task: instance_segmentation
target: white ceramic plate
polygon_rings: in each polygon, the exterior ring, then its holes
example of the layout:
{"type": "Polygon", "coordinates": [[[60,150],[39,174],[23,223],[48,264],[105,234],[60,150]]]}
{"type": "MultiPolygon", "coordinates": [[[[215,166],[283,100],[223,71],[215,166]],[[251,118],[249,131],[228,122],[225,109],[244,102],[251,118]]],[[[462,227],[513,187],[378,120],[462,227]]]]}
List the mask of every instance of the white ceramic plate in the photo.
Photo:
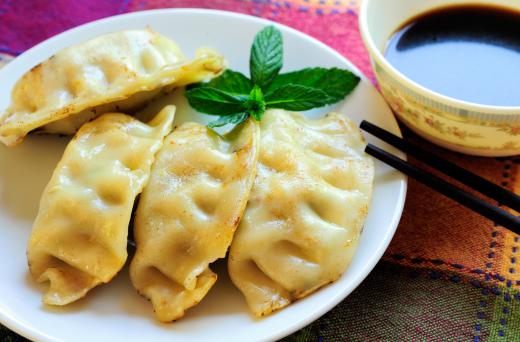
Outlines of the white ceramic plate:
{"type": "MultiPolygon", "coordinates": [[[[6,326],[31,339],[45,341],[99,341],[261,341],[281,338],[305,326],[331,309],[353,291],[373,268],[389,244],[400,218],[406,193],[406,181],[403,175],[376,161],[376,180],[372,203],[357,253],[349,269],[339,281],[271,316],[258,320],[250,316],[241,293],[233,286],[227,276],[224,262],[217,263],[219,281],[200,305],[190,310],[185,318],[172,324],[159,324],[154,319],[151,305],[133,291],[126,268],[110,283],[92,290],[85,299],[65,308],[48,308],[41,304],[41,291],[28,274],[25,251],[33,220],[36,216],[40,196],[66,144],[66,138],[51,137],[30,137],[21,146],[10,149],[0,145],[0,321],[6,326]]],[[[141,28],[148,26],[176,40],[187,54],[192,54],[196,47],[203,45],[215,47],[226,56],[232,68],[248,73],[249,49],[254,35],[269,21],[224,11],[191,10],[162,10],[134,13],[105,19],[76,28],[54,37],[29,50],[0,71],[0,109],[8,105],[11,87],[23,73],[61,48],[78,43],[110,31],[141,28]]],[[[278,26],[283,34],[285,45],[285,71],[311,66],[337,67],[348,68],[359,74],[358,70],[334,50],[303,34],[284,26],[278,26]]],[[[398,134],[399,129],[388,106],[367,79],[363,80],[353,94],[333,109],[347,114],[357,122],[365,118],[398,134]]],[[[208,117],[191,113],[185,103],[180,103],[177,120],[200,120],[208,117]]],[[[322,114],[330,108],[308,113],[314,116],[322,114]]],[[[183,101],[182,94],[177,94],[177,100],[183,101]]]]}

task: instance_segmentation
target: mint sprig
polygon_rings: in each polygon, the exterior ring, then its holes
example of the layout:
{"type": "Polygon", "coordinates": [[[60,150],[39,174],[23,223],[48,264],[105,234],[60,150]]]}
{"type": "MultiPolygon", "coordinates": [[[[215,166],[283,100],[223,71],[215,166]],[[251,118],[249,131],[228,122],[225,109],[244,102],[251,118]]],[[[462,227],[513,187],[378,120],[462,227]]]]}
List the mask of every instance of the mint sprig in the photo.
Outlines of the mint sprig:
{"type": "Polygon", "coordinates": [[[245,109],[244,105],[247,100],[247,96],[237,95],[212,87],[198,87],[187,91],[189,103],[194,108],[201,112],[214,115],[227,115],[241,112],[245,109]]]}
{"type": "Polygon", "coordinates": [[[210,128],[220,127],[229,124],[239,124],[246,120],[249,116],[249,114],[245,112],[240,112],[242,113],[237,113],[229,115],[222,116],[218,119],[207,124],[209,125],[206,125],[210,128]]]}
{"type": "Polygon", "coordinates": [[[266,108],[266,104],[263,93],[261,89],[258,85],[255,85],[251,91],[248,99],[245,104],[246,110],[255,120],[260,121],[263,114],[266,108]]]}
{"type": "Polygon", "coordinates": [[[250,62],[250,79],[241,73],[233,70],[226,70],[223,74],[209,82],[196,84],[189,87],[186,92],[186,96],[191,106],[201,113],[221,116],[218,120],[208,123],[210,128],[223,126],[227,124],[239,124],[250,117],[259,122],[267,108],[278,108],[296,111],[303,111],[335,103],[342,100],[355,89],[361,79],[350,71],[337,68],[329,68],[315,67],[287,73],[279,74],[283,64],[283,42],[281,33],[273,26],[267,26],[256,35],[251,49],[250,62]]]}
{"type": "Polygon", "coordinates": [[[281,33],[273,26],[268,26],[259,32],[255,38],[251,49],[250,60],[250,66],[251,80],[263,90],[265,90],[279,73],[283,65],[283,41],[281,33]]]}
{"type": "Polygon", "coordinates": [[[219,76],[206,83],[199,83],[189,86],[188,89],[192,89],[202,87],[216,88],[222,91],[232,94],[236,95],[243,94],[249,94],[252,89],[254,85],[252,81],[244,75],[242,73],[228,69],[219,76]]]}
{"type": "Polygon", "coordinates": [[[342,100],[357,86],[361,79],[350,71],[337,68],[331,68],[315,67],[313,68],[306,68],[298,71],[286,73],[278,75],[270,85],[268,91],[274,90],[286,84],[292,84],[305,86],[324,91],[329,97],[331,102],[329,104],[335,103],[342,100]]]}
{"type": "Polygon", "coordinates": [[[303,111],[322,106],[330,102],[331,101],[327,93],[319,89],[296,84],[286,84],[277,88],[265,95],[266,106],[273,108],[278,108],[296,111],[303,111]]]}

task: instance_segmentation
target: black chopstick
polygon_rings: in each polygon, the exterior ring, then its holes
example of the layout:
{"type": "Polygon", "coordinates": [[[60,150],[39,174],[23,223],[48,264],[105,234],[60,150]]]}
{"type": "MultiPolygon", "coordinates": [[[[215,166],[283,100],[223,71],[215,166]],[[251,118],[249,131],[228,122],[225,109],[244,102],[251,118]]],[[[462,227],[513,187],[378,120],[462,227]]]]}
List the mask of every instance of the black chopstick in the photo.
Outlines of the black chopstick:
{"type": "Polygon", "coordinates": [[[520,196],[489,181],[469,171],[439,157],[432,153],[417,146],[413,146],[401,138],[367,121],[362,121],[360,128],[404,152],[464,184],[497,201],[501,204],[507,206],[520,213],[520,196]]]}
{"type": "Polygon", "coordinates": [[[366,153],[376,158],[389,165],[440,193],[454,200],[479,214],[508,229],[515,233],[520,234],[520,218],[515,216],[504,210],[494,206],[451,184],[438,177],[427,172],[369,143],[365,149],[366,153]]]}

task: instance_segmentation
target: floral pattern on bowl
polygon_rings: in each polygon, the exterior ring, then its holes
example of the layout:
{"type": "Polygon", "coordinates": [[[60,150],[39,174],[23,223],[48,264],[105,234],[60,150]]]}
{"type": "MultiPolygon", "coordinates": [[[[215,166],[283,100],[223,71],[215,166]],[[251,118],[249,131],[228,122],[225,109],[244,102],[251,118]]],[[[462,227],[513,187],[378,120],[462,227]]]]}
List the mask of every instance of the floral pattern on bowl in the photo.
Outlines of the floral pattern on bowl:
{"type": "Polygon", "coordinates": [[[425,97],[410,89],[404,87],[378,64],[374,62],[376,77],[383,95],[399,119],[407,126],[420,135],[442,146],[459,152],[483,156],[504,156],[520,154],[520,115],[508,116],[493,115],[485,113],[472,112],[448,106],[425,97]]]}

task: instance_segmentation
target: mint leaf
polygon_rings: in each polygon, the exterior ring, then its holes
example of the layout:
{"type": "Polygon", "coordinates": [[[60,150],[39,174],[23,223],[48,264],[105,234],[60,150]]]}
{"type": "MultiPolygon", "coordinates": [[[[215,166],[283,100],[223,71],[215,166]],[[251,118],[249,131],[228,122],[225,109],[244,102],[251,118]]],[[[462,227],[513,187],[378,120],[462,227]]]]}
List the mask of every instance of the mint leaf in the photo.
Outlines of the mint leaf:
{"type": "Polygon", "coordinates": [[[308,68],[293,72],[286,73],[278,75],[269,86],[268,92],[287,84],[292,84],[305,86],[322,90],[328,95],[330,100],[327,104],[335,103],[344,99],[347,95],[353,91],[360,81],[358,76],[347,70],[336,68],[327,69],[320,67],[313,68],[308,68]]]}
{"type": "Polygon", "coordinates": [[[227,69],[221,76],[215,78],[208,82],[204,83],[200,83],[189,86],[188,89],[193,89],[199,87],[207,87],[216,88],[229,93],[234,94],[244,94],[246,95],[250,93],[253,87],[253,83],[246,76],[239,72],[227,69]]]}
{"type": "Polygon", "coordinates": [[[218,119],[207,125],[211,128],[231,124],[241,123],[250,116],[256,121],[260,121],[267,107],[298,111],[302,111],[324,106],[343,100],[360,83],[360,78],[350,71],[337,68],[328,69],[320,67],[308,68],[283,74],[279,74],[283,64],[283,39],[281,33],[273,26],[267,26],[256,35],[251,49],[250,62],[250,68],[251,80],[241,73],[233,70],[227,70],[220,76],[206,83],[195,84],[187,87],[186,96],[191,106],[200,112],[222,116],[218,119]]]}
{"type": "Polygon", "coordinates": [[[208,127],[211,128],[219,127],[223,126],[227,124],[239,124],[245,121],[249,116],[249,114],[245,112],[240,112],[242,113],[234,113],[236,114],[222,116],[218,119],[207,124],[208,127]]]}
{"type": "Polygon", "coordinates": [[[217,115],[228,115],[236,113],[243,112],[245,109],[244,105],[247,100],[247,97],[228,93],[219,89],[207,87],[198,87],[186,91],[185,94],[191,106],[198,111],[203,113],[217,115]]]}
{"type": "Polygon", "coordinates": [[[257,121],[260,121],[266,109],[266,105],[264,100],[264,96],[260,87],[256,85],[253,88],[245,105],[249,114],[257,121]]]}
{"type": "Polygon", "coordinates": [[[264,90],[266,90],[269,85],[278,74],[282,67],[283,63],[283,41],[281,33],[273,26],[268,26],[262,30],[256,35],[251,49],[250,62],[250,72],[252,82],[264,90]]]}
{"type": "Polygon", "coordinates": [[[301,111],[323,106],[330,103],[330,97],[323,90],[300,85],[288,84],[280,87],[266,94],[265,97],[266,106],[272,108],[278,108],[296,111],[301,111]]]}

